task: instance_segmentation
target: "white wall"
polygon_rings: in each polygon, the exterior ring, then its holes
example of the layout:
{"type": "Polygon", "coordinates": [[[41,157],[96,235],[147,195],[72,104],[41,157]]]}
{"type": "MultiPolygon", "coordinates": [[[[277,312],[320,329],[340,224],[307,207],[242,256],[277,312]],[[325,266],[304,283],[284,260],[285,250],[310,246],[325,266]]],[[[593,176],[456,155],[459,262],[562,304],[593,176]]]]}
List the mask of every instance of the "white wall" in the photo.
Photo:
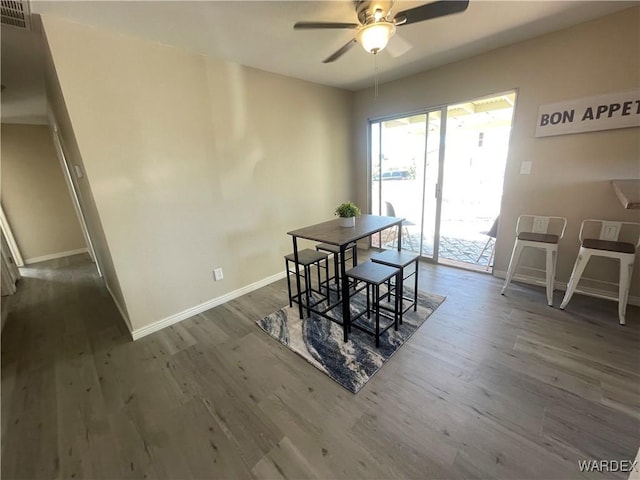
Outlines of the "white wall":
{"type": "Polygon", "coordinates": [[[87,250],[77,217],[72,205],[69,191],[65,183],[49,130],[46,125],[2,124],[1,128],[2,184],[2,203],[23,259],[27,264],[81,252],[87,250]]]}
{"type": "MultiPolygon", "coordinates": [[[[640,220],[638,211],[624,210],[609,185],[611,179],[640,177],[640,130],[633,128],[542,138],[534,138],[538,105],[597,95],[640,88],[640,7],[635,7],[603,18],[396,81],[380,85],[378,98],[374,100],[371,89],[356,92],[354,126],[355,131],[354,184],[358,202],[363,205],[367,203],[366,148],[367,119],[416,110],[420,108],[461,102],[513,89],[518,90],[509,154],[505,175],[500,228],[496,246],[495,271],[506,271],[515,235],[515,223],[518,215],[525,213],[566,216],[569,222],[565,237],[560,243],[557,279],[561,282],[568,281],[578,248],[578,233],[581,220],[587,218],[634,221],[640,220]],[[532,161],[533,167],[530,175],[519,175],[521,161],[532,161]]],[[[584,275],[617,282],[617,266],[595,261],[584,275]]],[[[522,263],[535,269],[545,268],[539,255],[527,255],[522,263]]],[[[632,295],[638,295],[640,268],[635,268],[632,284],[632,295]]],[[[612,289],[611,285],[597,283],[588,285],[603,290],[612,289]]],[[[533,270],[524,273],[541,276],[541,272],[533,270]]]]}
{"type": "Polygon", "coordinates": [[[349,93],[195,55],[184,51],[43,15],[43,27],[81,157],[133,329],[139,331],[195,307],[282,272],[282,256],[292,248],[288,230],[331,218],[336,205],[348,198],[351,97],[349,93]],[[212,272],[215,266],[224,268],[225,280],[214,283],[212,272]]]}

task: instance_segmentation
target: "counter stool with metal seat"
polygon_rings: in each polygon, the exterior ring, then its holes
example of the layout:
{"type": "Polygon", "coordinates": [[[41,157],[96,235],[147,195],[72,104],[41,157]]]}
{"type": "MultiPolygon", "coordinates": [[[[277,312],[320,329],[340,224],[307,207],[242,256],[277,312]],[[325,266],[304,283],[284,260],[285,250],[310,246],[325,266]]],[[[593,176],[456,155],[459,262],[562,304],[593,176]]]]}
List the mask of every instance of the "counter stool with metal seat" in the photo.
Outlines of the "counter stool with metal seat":
{"type": "Polygon", "coordinates": [[[389,299],[397,294],[400,303],[399,316],[399,323],[402,324],[402,320],[403,314],[413,307],[414,311],[417,311],[418,283],[419,255],[412,252],[392,250],[387,250],[371,257],[372,262],[398,268],[400,271],[399,277],[401,281],[391,286],[391,278],[388,282],[389,299]],[[404,282],[412,276],[415,276],[414,283],[414,292],[412,297],[404,296],[404,282]],[[414,267],[409,274],[405,276],[405,268],[412,264],[414,264],[414,267]],[[405,308],[404,304],[405,300],[409,302],[405,308]]]}
{"type": "Polygon", "coordinates": [[[597,256],[617,259],[620,263],[618,303],[619,324],[624,326],[626,309],[636,251],[640,245],[640,224],[631,222],[618,222],[589,219],[582,222],[579,237],[581,245],[560,309],[564,309],[567,305],[575,292],[579,281],[589,260],[593,256],[597,256]]]}
{"type": "Polygon", "coordinates": [[[503,296],[512,279],[517,268],[521,253],[527,247],[544,250],[546,254],[546,293],[548,305],[553,306],[553,295],[557,261],[558,241],[563,237],[567,221],[564,217],[526,215],[520,215],[517,222],[516,231],[516,238],[504,285],[501,292],[503,296]]]}
{"type": "MultiPolygon", "coordinates": [[[[336,281],[335,282],[338,300],[341,296],[340,272],[341,272],[340,266],[341,264],[340,251],[340,247],[335,245],[324,243],[322,243],[315,246],[317,251],[322,251],[327,252],[333,255],[334,267],[334,275],[328,279],[336,281]]],[[[345,255],[350,251],[351,256],[345,258],[345,261],[351,259],[352,266],[357,266],[357,245],[355,241],[345,247],[345,255]]]]}
{"type": "Polygon", "coordinates": [[[300,274],[300,281],[304,280],[304,286],[300,292],[292,293],[291,282],[291,275],[293,272],[295,282],[295,257],[294,253],[289,254],[284,257],[287,276],[287,282],[289,301],[289,306],[292,307],[294,303],[299,303],[307,310],[307,314],[310,315],[310,308],[320,303],[328,298],[329,286],[328,275],[329,277],[328,260],[329,254],[325,252],[320,252],[309,249],[304,249],[298,252],[298,260],[299,266],[303,268],[300,274]],[[313,288],[311,276],[311,267],[316,265],[317,273],[317,289],[313,288]],[[320,298],[312,304],[311,300],[313,292],[319,293],[320,298]],[[325,269],[325,279],[324,283],[321,278],[321,270],[325,269]],[[325,283],[326,298],[322,292],[322,284],[325,283]],[[304,294],[305,302],[301,301],[304,294]],[[324,266],[321,265],[324,259],[324,266]]]}
{"type": "MultiPolygon", "coordinates": [[[[380,336],[387,330],[393,326],[396,331],[398,328],[398,324],[400,307],[399,302],[399,296],[395,295],[394,307],[391,309],[385,306],[382,300],[389,294],[380,295],[380,286],[386,284],[390,278],[396,277],[396,282],[402,282],[399,278],[400,273],[400,269],[368,261],[352,268],[345,273],[347,279],[351,279],[355,282],[362,282],[366,284],[366,305],[366,309],[352,317],[348,326],[349,332],[352,326],[375,337],[375,344],[377,349],[380,345],[380,336]],[[365,315],[370,319],[372,313],[375,318],[375,329],[358,322],[361,317],[365,315]],[[380,325],[380,317],[382,316],[392,321],[381,329],[380,325]],[[370,297],[371,289],[373,290],[371,300],[370,297]]],[[[355,292],[360,292],[363,288],[356,288],[355,292]]]]}

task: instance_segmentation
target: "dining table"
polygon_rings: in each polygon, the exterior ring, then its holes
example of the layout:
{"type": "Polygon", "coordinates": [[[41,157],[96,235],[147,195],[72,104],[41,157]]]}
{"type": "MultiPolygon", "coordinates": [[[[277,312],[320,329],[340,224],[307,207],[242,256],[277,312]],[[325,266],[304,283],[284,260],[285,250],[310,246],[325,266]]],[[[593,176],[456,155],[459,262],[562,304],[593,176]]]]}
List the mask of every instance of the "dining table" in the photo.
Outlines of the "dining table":
{"type": "MultiPolygon", "coordinates": [[[[301,289],[298,252],[298,239],[304,239],[333,245],[339,248],[340,256],[340,262],[339,266],[342,280],[341,285],[341,295],[339,301],[329,307],[324,311],[318,311],[308,306],[310,310],[333,321],[336,320],[326,314],[328,309],[342,307],[342,322],[344,341],[348,341],[348,336],[350,320],[349,291],[349,284],[346,280],[346,268],[345,253],[349,245],[389,228],[397,227],[397,248],[399,252],[402,247],[402,230],[401,225],[405,218],[364,214],[356,218],[355,226],[349,227],[343,227],[339,218],[312,225],[287,232],[292,238],[295,263],[297,293],[301,289]]],[[[303,318],[303,306],[300,300],[298,304],[300,318],[303,318]]]]}

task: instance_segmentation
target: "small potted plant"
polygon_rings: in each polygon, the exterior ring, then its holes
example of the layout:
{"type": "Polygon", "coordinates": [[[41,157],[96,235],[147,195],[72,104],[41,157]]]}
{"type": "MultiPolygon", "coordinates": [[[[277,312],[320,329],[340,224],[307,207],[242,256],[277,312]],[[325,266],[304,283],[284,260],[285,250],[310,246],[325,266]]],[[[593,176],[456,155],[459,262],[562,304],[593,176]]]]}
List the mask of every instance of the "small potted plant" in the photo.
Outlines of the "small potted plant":
{"type": "Polygon", "coordinates": [[[360,216],[361,212],[359,208],[352,202],[348,202],[340,205],[335,209],[335,214],[340,217],[342,227],[355,227],[355,217],[360,216]]]}

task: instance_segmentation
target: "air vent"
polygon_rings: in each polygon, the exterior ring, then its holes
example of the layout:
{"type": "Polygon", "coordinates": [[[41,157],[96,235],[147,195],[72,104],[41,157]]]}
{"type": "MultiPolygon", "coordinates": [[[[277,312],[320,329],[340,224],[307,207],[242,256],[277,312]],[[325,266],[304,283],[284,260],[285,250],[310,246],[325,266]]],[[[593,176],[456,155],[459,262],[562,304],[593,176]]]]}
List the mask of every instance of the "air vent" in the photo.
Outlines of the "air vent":
{"type": "Polygon", "coordinates": [[[31,30],[30,14],[28,1],[12,0],[0,0],[1,23],[24,29],[31,30]]]}

